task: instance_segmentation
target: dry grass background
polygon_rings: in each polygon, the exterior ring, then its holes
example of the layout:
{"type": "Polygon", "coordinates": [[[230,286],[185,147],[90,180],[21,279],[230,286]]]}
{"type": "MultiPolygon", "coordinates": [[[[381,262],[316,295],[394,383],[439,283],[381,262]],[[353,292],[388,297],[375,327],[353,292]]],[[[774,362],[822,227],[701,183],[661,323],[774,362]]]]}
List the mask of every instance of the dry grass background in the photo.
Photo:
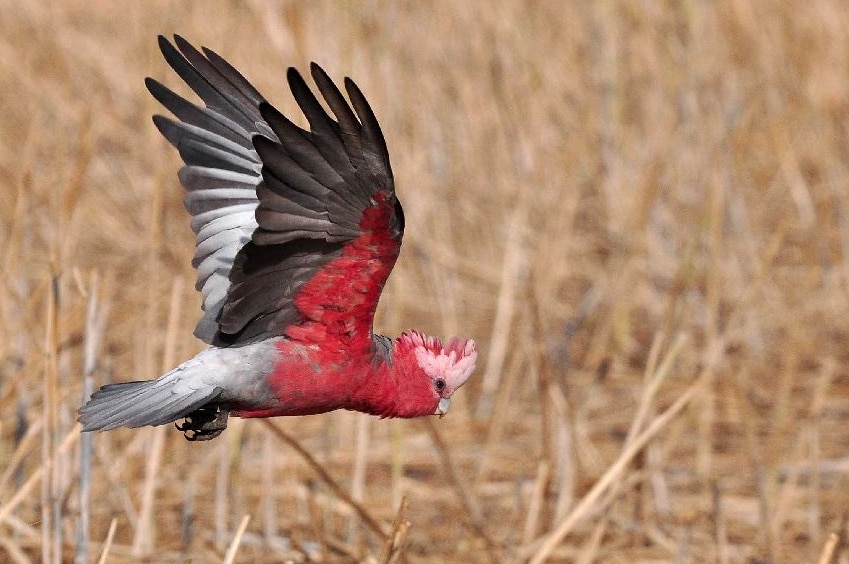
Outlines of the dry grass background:
{"type": "Polygon", "coordinates": [[[368,562],[846,562],[844,517],[849,507],[849,130],[849,5],[834,1],[602,2],[119,2],[68,0],[53,3],[0,0],[0,413],[0,560],[10,561],[185,562],[363,561],[368,562]],[[317,60],[336,78],[352,75],[369,97],[386,133],[408,225],[405,248],[381,303],[377,328],[390,335],[412,326],[430,333],[473,335],[483,353],[478,372],[441,421],[381,421],[352,413],[233,423],[221,439],[190,445],[172,428],[115,431],[81,439],[73,417],[89,382],[150,378],[200,349],[190,333],[199,311],[189,262],[193,242],[176,177],[178,158],[149,122],[158,108],[141,83],[149,75],[185,92],[157,52],[155,35],[177,32],[228,57],[277,105],[294,112],[283,69],[317,60]],[[313,457],[318,469],[289,446],[288,436],[313,457]]]}

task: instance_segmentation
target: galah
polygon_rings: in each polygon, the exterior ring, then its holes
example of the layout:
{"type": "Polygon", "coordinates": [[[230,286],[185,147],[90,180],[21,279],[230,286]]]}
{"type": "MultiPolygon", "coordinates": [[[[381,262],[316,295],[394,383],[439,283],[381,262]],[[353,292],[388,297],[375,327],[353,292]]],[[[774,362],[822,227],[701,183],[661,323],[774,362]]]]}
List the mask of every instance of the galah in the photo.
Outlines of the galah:
{"type": "Polygon", "coordinates": [[[373,112],[360,89],[347,77],[344,82],[350,104],[322,68],[313,62],[310,73],[332,116],[326,111],[296,69],[288,68],[288,86],[309,124],[309,131],[296,125],[276,109],[230,64],[210,49],[198,50],[177,35],[174,45],[160,35],[159,46],[168,64],[204,102],[205,107],[193,104],[149,77],[145,83],[153,96],[178,119],[154,116],[155,126],[178,151],[185,164],[179,173],[197,242],[193,260],[204,311],[194,333],[210,347],[155,380],[108,384],[97,390],[78,412],[83,431],[161,425],[175,421],[188,440],[209,440],[225,430],[229,415],[246,418],[306,415],[346,409],[384,417],[408,418],[447,413],[452,395],[473,372],[477,355],[473,339],[453,338],[446,343],[413,330],[392,339],[373,332],[373,319],[380,294],[400,252],[405,217],[396,195],[385,140],[373,112]]]}

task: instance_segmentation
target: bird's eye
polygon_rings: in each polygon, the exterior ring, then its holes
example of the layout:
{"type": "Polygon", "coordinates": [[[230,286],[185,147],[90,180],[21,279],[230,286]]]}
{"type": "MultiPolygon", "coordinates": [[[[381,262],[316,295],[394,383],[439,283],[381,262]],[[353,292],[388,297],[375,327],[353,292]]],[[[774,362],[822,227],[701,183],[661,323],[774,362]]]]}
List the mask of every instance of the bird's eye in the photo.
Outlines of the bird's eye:
{"type": "Polygon", "coordinates": [[[444,379],[440,378],[439,378],[435,380],[435,385],[436,389],[438,392],[442,392],[445,388],[446,387],[446,383],[444,379]]]}

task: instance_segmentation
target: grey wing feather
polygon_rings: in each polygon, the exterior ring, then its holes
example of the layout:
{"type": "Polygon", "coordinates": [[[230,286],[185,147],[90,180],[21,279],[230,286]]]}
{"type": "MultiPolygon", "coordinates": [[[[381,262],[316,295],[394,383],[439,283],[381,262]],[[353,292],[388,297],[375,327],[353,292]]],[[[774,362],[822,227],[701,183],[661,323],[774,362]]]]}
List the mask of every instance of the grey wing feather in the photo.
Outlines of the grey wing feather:
{"type": "Polygon", "coordinates": [[[372,334],[372,340],[374,344],[375,353],[375,362],[378,363],[382,360],[385,360],[388,364],[392,365],[392,352],[394,345],[394,340],[388,337],[378,334],[372,334]]]}
{"type": "Polygon", "coordinates": [[[192,227],[197,237],[197,248],[192,263],[198,270],[196,288],[202,292],[204,314],[195,328],[195,336],[212,344],[218,331],[218,322],[230,285],[229,278],[237,252],[249,241],[256,227],[255,211],[258,204],[256,189],[261,180],[261,163],[252,144],[251,137],[262,132],[273,135],[261,122],[258,106],[263,97],[233,69],[219,60],[211,61],[178,36],[174,38],[179,50],[163,37],[159,37],[159,45],[167,62],[207,106],[200,107],[184,99],[153,79],[146,79],[147,87],[153,96],[181,121],[155,115],[153,122],[166,139],[178,150],[185,164],[178,176],[186,191],[185,206],[192,215],[192,227]]]}
{"type": "MultiPolygon", "coordinates": [[[[204,314],[196,326],[195,335],[214,346],[236,346],[283,334],[287,326],[302,320],[294,302],[299,289],[326,264],[341,254],[343,245],[360,235],[360,220],[380,190],[395,195],[386,145],[374,115],[358,88],[347,78],[345,84],[351,106],[324,71],[313,63],[310,73],[336,119],[329,116],[296,69],[288,69],[287,77],[292,94],[310,124],[310,131],[300,128],[266,102],[263,96],[225,60],[205,47],[201,52],[177,35],[173,46],[164,36],[159,38],[160,49],[169,65],[203,101],[205,108],[188,101],[153,79],[145,81],[152,95],[178,119],[154,116],[155,126],[179,152],[185,164],[178,175],[186,190],[185,203],[198,241],[193,263],[198,272],[196,287],[202,292],[204,314]]],[[[391,236],[399,242],[404,225],[400,206],[395,199],[394,217],[390,221],[391,236]]]]}

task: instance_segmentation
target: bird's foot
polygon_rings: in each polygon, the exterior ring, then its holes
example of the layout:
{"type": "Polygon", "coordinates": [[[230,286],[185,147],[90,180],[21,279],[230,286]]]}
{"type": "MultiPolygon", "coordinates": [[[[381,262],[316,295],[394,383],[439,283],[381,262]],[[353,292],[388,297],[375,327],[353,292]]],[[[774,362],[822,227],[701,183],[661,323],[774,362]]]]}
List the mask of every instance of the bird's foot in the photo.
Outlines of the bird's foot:
{"type": "Polygon", "coordinates": [[[223,432],[226,428],[229,415],[229,410],[221,408],[219,405],[209,405],[196,410],[183,419],[182,423],[175,423],[176,428],[183,433],[187,441],[207,441],[215,438],[223,432]]]}

